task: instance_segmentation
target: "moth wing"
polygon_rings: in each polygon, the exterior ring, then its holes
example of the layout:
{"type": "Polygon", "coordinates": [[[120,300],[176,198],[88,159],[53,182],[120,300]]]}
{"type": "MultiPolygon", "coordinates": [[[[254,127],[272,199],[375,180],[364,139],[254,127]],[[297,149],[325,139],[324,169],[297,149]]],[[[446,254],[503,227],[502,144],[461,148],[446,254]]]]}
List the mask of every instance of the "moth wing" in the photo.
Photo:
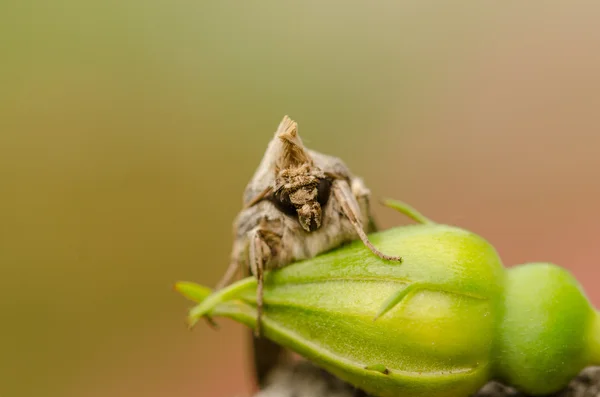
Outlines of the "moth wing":
{"type": "Polygon", "coordinates": [[[275,168],[277,157],[276,158],[277,152],[277,143],[274,138],[269,144],[261,161],[252,178],[245,188],[243,195],[243,205],[245,206],[252,202],[255,198],[269,188],[274,186],[276,173],[275,168]]]}
{"type": "Polygon", "coordinates": [[[316,151],[309,150],[310,155],[312,156],[316,166],[320,168],[323,172],[335,175],[346,180],[345,182],[340,181],[340,183],[348,183],[350,189],[352,194],[347,196],[355,198],[353,203],[348,203],[359,211],[359,218],[366,232],[369,233],[377,230],[377,226],[371,212],[370,205],[370,200],[371,192],[360,177],[353,175],[345,163],[339,158],[321,153],[316,151]]]}
{"type": "Polygon", "coordinates": [[[343,161],[339,158],[321,153],[310,149],[309,148],[308,152],[311,156],[313,160],[315,166],[322,170],[323,172],[338,175],[345,178],[351,179],[353,176],[349,169],[343,161]]]}
{"type": "Polygon", "coordinates": [[[269,143],[260,163],[244,192],[243,199],[243,204],[246,205],[250,203],[269,188],[275,186],[278,166],[285,166],[286,161],[311,161],[310,157],[305,155],[307,151],[303,144],[297,131],[297,124],[286,115],[279,125],[273,137],[269,143]]]}

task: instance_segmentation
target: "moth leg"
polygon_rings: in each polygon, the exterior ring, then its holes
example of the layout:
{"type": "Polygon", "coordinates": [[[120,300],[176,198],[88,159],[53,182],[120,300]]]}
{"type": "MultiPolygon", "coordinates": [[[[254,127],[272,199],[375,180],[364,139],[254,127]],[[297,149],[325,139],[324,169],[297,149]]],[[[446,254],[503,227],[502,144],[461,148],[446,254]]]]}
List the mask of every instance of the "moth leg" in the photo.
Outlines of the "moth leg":
{"type": "Polygon", "coordinates": [[[358,208],[356,208],[356,202],[354,197],[347,182],[339,180],[334,183],[333,190],[335,196],[340,205],[344,215],[348,218],[362,242],[376,255],[382,259],[387,260],[402,261],[402,258],[398,256],[393,256],[385,254],[380,251],[371,243],[363,229],[363,227],[359,217],[358,208]]]}
{"type": "Polygon", "coordinates": [[[352,194],[355,198],[361,214],[369,214],[369,200],[371,193],[367,187],[362,179],[358,177],[353,177],[350,183],[350,186],[352,194]]]}
{"type": "Polygon", "coordinates": [[[362,178],[354,177],[351,181],[351,189],[352,193],[355,198],[360,210],[360,213],[364,215],[362,221],[366,222],[365,229],[366,233],[376,232],[378,229],[376,222],[370,211],[370,202],[371,192],[365,184],[362,178]]]}
{"type": "Polygon", "coordinates": [[[280,242],[280,238],[273,232],[260,226],[249,232],[249,263],[251,272],[257,279],[257,324],[255,330],[255,336],[260,337],[262,330],[261,321],[263,309],[263,300],[264,274],[267,264],[272,260],[272,253],[270,244],[275,244],[280,242]]]}
{"type": "Polygon", "coordinates": [[[221,289],[229,284],[233,279],[239,269],[239,264],[236,260],[232,260],[227,269],[226,272],[222,278],[217,284],[215,288],[217,290],[221,289]]]}
{"type": "Polygon", "coordinates": [[[286,260],[282,256],[282,232],[280,222],[263,220],[260,224],[247,234],[248,248],[248,267],[251,273],[257,277],[257,325],[252,336],[253,358],[256,378],[260,388],[264,387],[271,372],[285,361],[287,356],[285,349],[260,335],[262,330],[261,321],[263,306],[264,271],[286,260]]]}

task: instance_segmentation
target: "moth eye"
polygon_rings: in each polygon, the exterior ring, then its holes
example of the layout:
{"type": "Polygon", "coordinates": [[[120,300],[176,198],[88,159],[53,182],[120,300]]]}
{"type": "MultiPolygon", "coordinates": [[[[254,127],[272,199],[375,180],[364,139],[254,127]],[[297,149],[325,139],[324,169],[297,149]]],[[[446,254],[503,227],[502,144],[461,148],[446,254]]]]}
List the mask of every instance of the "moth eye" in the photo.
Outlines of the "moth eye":
{"type": "Polygon", "coordinates": [[[286,214],[286,215],[295,216],[297,213],[296,207],[292,204],[289,195],[289,193],[279,190],[272,195],[271,200],[279,210],[286,214]]]}
{"type": "Polygon", "coordinates": [[[318,192],[318,196],[317,199],[322,208],[323,207],[327,204],[330,196],[332,182],[329,178],[324,178],[319,181],[319,184],[317,188],[318,192]]]}

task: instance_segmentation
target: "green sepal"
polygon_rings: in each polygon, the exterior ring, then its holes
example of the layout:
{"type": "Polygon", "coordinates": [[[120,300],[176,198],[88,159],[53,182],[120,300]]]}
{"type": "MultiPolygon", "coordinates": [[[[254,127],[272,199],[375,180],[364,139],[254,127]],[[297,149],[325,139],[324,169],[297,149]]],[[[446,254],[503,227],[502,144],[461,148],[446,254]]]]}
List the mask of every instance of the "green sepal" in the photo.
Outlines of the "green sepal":
{"type": "Polygon", "coordinates": [[[208,297],[213,291],[209,288],[193,282],[187,282],[181,281],[174,284],[174,289],[188,299],[194,302],[199,303],[208,297]]]}
{"type": "Polygon", "coordinates": [[[435,222],[425,216],[413,207],[406,203],[398,200],[390,199],[383,200],[383,205],[396,210],[410,218],[418,223],[423,224],[435,224],[435,222]]]}
{"type": "Polygon", "coordinates": [[[220,290],[200,301],[198,305],[191,309],[188,316],[188,323],[190,327],[193,327],[199,319],[205,316],[209,316],[216,306],[223,302],[233,300],[242,292],[256,289],[256,278],[249,277],[232,284],[226,288],[220,290]]]}

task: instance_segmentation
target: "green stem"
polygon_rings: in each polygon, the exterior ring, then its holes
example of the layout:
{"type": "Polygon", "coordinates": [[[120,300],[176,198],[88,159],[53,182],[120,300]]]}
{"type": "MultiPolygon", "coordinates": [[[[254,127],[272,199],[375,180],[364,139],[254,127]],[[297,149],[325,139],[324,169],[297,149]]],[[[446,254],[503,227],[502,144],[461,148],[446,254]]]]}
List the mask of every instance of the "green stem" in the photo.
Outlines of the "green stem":
{"type": "Polygon", "coordinates": [[[589,338],[590,346],[589,345],[590,353],[590,361],[589,365],[600,365],[600,311],[595,311],[594,318],[590,330],[589,338]]]}
{"type": "Polygon", "coordinates": [[[410,218],[418,223],[425,224],[435,224],[437,223],[426,217],[417,210],[411,206],[406,203],[397,200],[387,199],[382,201],[384,205],[396,210],[410,218]]]}

